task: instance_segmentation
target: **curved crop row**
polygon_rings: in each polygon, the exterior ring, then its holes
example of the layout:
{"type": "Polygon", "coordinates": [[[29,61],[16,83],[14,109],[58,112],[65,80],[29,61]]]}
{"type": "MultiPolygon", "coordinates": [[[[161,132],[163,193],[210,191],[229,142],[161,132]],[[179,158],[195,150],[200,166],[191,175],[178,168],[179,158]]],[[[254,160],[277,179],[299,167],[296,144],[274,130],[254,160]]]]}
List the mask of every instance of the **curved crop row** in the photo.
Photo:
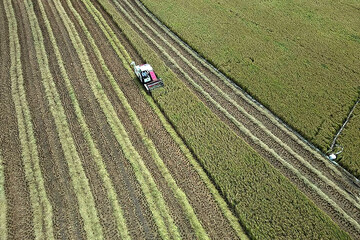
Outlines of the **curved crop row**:
{"type": "MultiPolygon", "coordinates": [[[[168,59],[173,64],[180,70],[190,84],[191,83],[197,90],[232,122],[236,125],[239,130],[249,137],[258,145],[274,156],[280,163],[290,170],[300,179],[317,193],[321,198],[332,206],[360,232],[360,225],[350,216],[338,206],[338,204],[331,199],[325,194],[321,190],[305,177],[295,168],[262,141],[254,135],[240,122],[230,113],[224,108],[207,92],[186,73],[164,49],[154,41],[142,27],[138,25],[122,7],[117,1],[114,1],[116,5],[123,14],[127,16],[130,21],[149,39],[155,44],[168,59]]],[[[230,102],[237,106],[238,110],[247,116],[276,141],[291,153],[294,154],[294,151],[290,148],[263,126],[264,125],[249,114],[233,100],[201,73],[186,59],[174,49],[172,50],[177,53],[177,55],[182,57],[185,62],[190,66],[210,84],[215,89],[230,102]]],[[[315,169],[306,161],[295,153],[297,158],[317,175],[327,184],[335,189],[358,208],[359,204],[355,202],[353,198],[349,197],[347,193],[341,189],[321,173],[315,169]]],[[[171,46],[168,42],[159,35],[158,37],[162,39],[170,48],[171,46]]],[[[146,28],[153,29],[147,23],[146,28]]]]}
{"type": "Polygon", "coordinates": [[[92,239],[102,239],[103,235],[102,228],[100,224],[95,205],[94,197],[91,192],[88,180],[86,176],[78,153],[76,149],[74,140],[71,134],[65,113],[50,71],[47,55],[45,49],[43,36],[31,1],[27,1],[26,7],[29,18],[33,36],[37,59],[40,69],[41,76],[47,99],[49,103],[49,107],[54,119],[65,158],[68,164],[71,178],[79,204],[80,213],[84,221],[84,227],[88,237],[92,239]]]}
{"type": "Polygon", "coordinates": [[[341,239],[349,237],[342,231],[323,213],[300,192],[294,188],[290,182],[252,150],[209,110],[196,97],[165,65],[163,61],[157,55],[125,20],[113,5],[107,1],[99,0],[100,4],[111,17],[144,59],[154,65],[163,78],[166,86],[164,90],[155,91],[153,95],[154,99],[187,144],[210,175],[212,179],[235,211],[241,222],[251,237],[256,237],[266,239],[282,236],[290,238],[299,238],[311,235],[314,238],[319,238],[319,235],[341,239]],[[278,224],[282,227],[274,229],[265,219],[273,218],[271,225],[278,224]],[[313,231],[303,231],[310,226],[313,231]],[[307,218],[299,217],[306,212],[307,218]],[[222,141],[221,147],[215,144],[222,141]],[[271,192],[266,189],[273,188],[271,192]],[[267,177],[263,179],[265,173],[267,177]],[[294,203],[292,199],[297,199],[294,203]],[[211,122],[211,126],[207,123],[211,122]]]}
{"type": "MultiPolygon", "coordinates": [[[[142,139],[150,154],[155,161],[158,168],[176,197],[180,203],[186,215],[195,231],[195,233],[198,239],[208,239],[207,233],[202,226],[189,202],[185,194],[177,185],[171,174],[162,160],[158,154],[154,144],[151,139],[147,136],[135,112],[133,111],[124,94],[120,89],[117,84],[110,72],[108,78],[111,83],[113,88],[126,110],[129,116],[137,131],[141,135],[142,139]]],[[[117,54],[119,55],[119,50],[117,46],[121,46],[123,48],[119,40],[115,36],[113,32],[103,17],[94,6],[90,2],[85,0],[84,3],[88,10],[93,16],[95,20],[98,24],[106,36],[109,40],[117,54]]],[[[134,72],[129,68],[129,64],[125,60],[124,65],[128,70],[129,74],[133,77],[135,77],[134,72]]],[[[125,59],[122,56],[121,59],[125,59]]]]}
{"type": "Polygon", "coordinates": [[[21,143],[22,156],[25,172],[26,179],[28,182],[30,193],[30,197],[33,215],[35,238],[40,239],[45,238],[50,239],[54,239],[52,217],[52,207],[49,201],[46,193],[42,174],[40,168],[35,136],[34,137],[33,126],[31,120],[31,116],[25,93],[21,62],[21,50],[17,32],[17,23],[11,1],[6,1],[4,4],[7,17],[9,20],[9,37],[11,61],[10,72],[12,97],[14,102],[17,118],[20,143],[21,143]]]}
{"type": "MultiPolygon", "coordinates": [[[[241,106],[233,99],[208,78],[203,74],[181,54],[174,48],[172,48],[171,44],[159,34],[157,34],[159,38],[177,54],[190,68],[200,76],[214,89],[223,97],[234,106],[236,107],[236,109],[248,118],[261,129],[268,134],[271,138],[285,149],[292,155],[300,162],[309,169],[323,181],[329,185],[342,195],[355,206],[360,209],[360,205],[347,193],[343,190],[338,187],[334,182],[330,180],[303,158],[299,155],[294,152],[287,144],[282,141],[271,132],[258,120],[250,114],[241,106]]],[[[130,4],[127,4],[132,11],[134,12],[136,16],[144,22],[146,27],[156,33],[157,33],[155,29],[144,20],[133,8],[130,4]]],[[[193,86],[201,91],[202,94],[205,90],[197,84],[186,74],[185,77],[193,86]]],[[[238,127],[238,122],[234,122],[234,118],[230,118],[233,123],[238,127]]],[[[219,110],[223,112],[224,114],[229,115],[219,108],[219,104],[216,104],[219,110]]],[[[127,0],[123,2],[128,3],[127,0]]],[[[185,74],[185,72],[182,73],[185,74]]]]}
{"type": "Polygon", "coordinates": [[[83,135],[90,149],[93,158],[98,168],[98,172],[103,182],[107,192],[107,195],[113,209],[113,213],[115,218],[117,222],[118,232],[122,239],[130,239],[130,238],[126,224],[126,222],[123,216],[123,211],[120,206],[118,201],[118,197],[115,190],[112,182],[105,167],[102,156],[101,156],[97,147],[90,133],[90,131],[86,122],[73,88],[70,81],[69,77],[64,65],[63,60],[61,55],[57,44],[51,27],[47,16],[42,3],[40,1],[39,7],[47,29],[55,54],[59,68],[60,68],[61,74],[66,86],[73,105],[74,107],[76,116],[83,133],[83,135]]]}
{"type": "Polygon", "coordinates": [[[6,218],[7,212],[7,203],[4,186],[5,182],[4,172],[3,161],[1,150],[0,151],[0,238],[3,239],[7,239],[7,222],[6,218]]]}
{"type": "MultiPolygon", "coordinates": [[[[65,25],[79,57],[91,88],[104,113],[111,128],[118,142],[122,148],[124,154],[133,167],[138,182],[139,182],[158,228],[162,238],[166,239],[170,237],[177,239],[180,239],[180,234],[171,216],[164,200],[154,181],[153,177],[145,165],[139,154],[133,146],[127,133],[124,127],[117,116],[116,112],[104,91],[100,82],[98,81],[96,73],[91,64],[85,48],[73,24],[67,15],[61,4],[57,3],[55,5],[65,25]],[[169,231],[167,228],[168,225],[169,231]]],[[[69,6],[78,20],[82,18],[78,15],[77,15],[70,2],[68,2],[69,6]]],[[[94,50],[97,56],[101,56],[97,46],[94,50]]],[[[85,29],[87,29],[81,20],[80,25],[85,29]]],[[[93,40],[89,39],[93,46],[96,46],[93,40]]]]}

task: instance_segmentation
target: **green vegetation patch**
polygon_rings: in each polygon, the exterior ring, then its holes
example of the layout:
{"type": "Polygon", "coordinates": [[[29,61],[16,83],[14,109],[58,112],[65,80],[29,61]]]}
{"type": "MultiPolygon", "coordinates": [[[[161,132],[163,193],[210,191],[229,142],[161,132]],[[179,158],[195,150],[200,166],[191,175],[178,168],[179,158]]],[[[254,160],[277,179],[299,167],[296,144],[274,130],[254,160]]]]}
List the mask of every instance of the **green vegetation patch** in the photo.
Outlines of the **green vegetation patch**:
{"type": "Polygon", "coordinates": [[[115,8],[108,0],[99,1],[146,61],[151,63],[165,82],[165,87],[153,92],[153,97],[161,109],[168,118],[185,142],[197,157],[199,161],[233,209],[240,221],[251,237],[258,239],[272,239],[276,238],[287,239],[349,239],[348,235],[333,223],[331,219],[322,212],[298,190],[280,173],[236,135],[213,113],[169,70],[155,53],[129,26],[121,17],[115,8]]]}
{"type": "MultiPolygon", "coordinates": [[[[292,1],[283,1],[277,0],[265,1],[227,0],[223,1],[207,0],[181,0],[177,1],[167,0],[160,1],[152,0],[141,1],[164,23],[203,56],[252,95],[305,137],[325,152],[330,145],[333,137],[341,125],[357,95],[356,89],[359,85],[360,64],[358,64],[360,56],[360,36],[359,5],[357,1],[334,2],[329,0],[319,2],[298,0],[292,1]]],[[[346,148],[352,148],[360,145],[358,142],[347,142],[346,148]]]]}

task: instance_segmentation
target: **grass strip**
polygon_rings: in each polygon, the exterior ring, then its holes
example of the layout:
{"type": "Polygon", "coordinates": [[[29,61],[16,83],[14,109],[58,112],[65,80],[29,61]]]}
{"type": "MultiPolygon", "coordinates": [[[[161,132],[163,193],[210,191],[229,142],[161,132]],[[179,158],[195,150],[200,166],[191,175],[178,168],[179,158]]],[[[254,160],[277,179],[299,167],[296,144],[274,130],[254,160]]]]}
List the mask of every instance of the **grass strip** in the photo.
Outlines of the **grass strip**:
{"type": "Polygon", "coordinates": [[[10,68],[11,90],[17,116],[19,136],[26,179],[28,183],[30,194],[30,199],[32,208],[33,216],[34,231],[36,239],[54,239],[53,231],[52,212],[52,207],[48,199],[45,189],[43,178],[40,167],[36,141],[34,134],[29,107],[26,98],[26,94],[24,88],[24,82],[21,63],[21,48],[17,32],[18,30],[17,23],[13,7],[11,1],[6,1],[4,4],[7,17],[9,20],[9,35],[11,64],[10,68]]]}
{"type": "MultiPolygon", "coordinates": [[[[274,156],[277,160],[291,171],[295,173],[298,177],[304,181],[304,183],[314,190],[322,198],[330,204],[352,224],[356,228],[360,231],[360,225],[345,212],[333,201],[320,190],[320,189],[307,179],[296,169],[284,159],[280,156],[272,149],[246,129],[244,125],[235,118],[225,109],[218,103],[198,84],[182,69],[178,66],[174,59],[168,54],[167,54],[161,46],[157,45],[155,41],[135,22],[131,18],[127,12],[123,9],[119,3],[115,0],[115,4],[123,14],[127,16],[133,24],[157,46],[163,53],[182,73],[185,77],[207,100],[211,102],[233,122],[238,128],[238,129],[251,138],[254,142],[274,156]]],[[[281,142],[281,140],[276,137],[263,126],[262,123],[257,120],[243,109],[238,106],[238,110],[248,117],[267,133],[272,136],[275,141],[276,141],[291,153],[294,154],[294,151],[286,145],[281,142]]],[[[359,206],[352,198],[331,181],[330,181],[325,177],[317,170],[313,169],[314,173],[324,180],[328,185],[330,185],[337,190],[351,202],[356,206],[359,206]]],[[[204,77],[210,84],[214,88],[218,90],[222,96],[226,95],[219,88],[208,79],[204,77]]],[[[301,157],[297,157],[301,162],[309,168],[312,169],[312,166],[301,157]]],[[[235,101],[229,97],[227,97],[227,100],[237,105],[235,101]]],[[[170,48],[171,46],[167,41],[160,36],[158,36],[166,42],[170,48]]],[[[183,56],[183,60],[187,62],[189,66],[193,66],[186,60],[183,56]]],[[[193,67],[194,70],[200,75],[202,75],[198,70],[193,67]]],[[[152,27],[147,24],[147,28],[152,29],[152,27]]],[[[173,50],[179,55],[180,55],[177,50],[173,50]]],[[[140,18],[142,16],[137,16],[140,18]]]]}
{"type": "MultiPolygon", "coordinates": [[[[131,120],[137,131],[140,135],[144,143],[155,162],[162,175],[167,182],[170,188],[179,202],[183,209],[190,223],[193,228],[198,239],[208,239],[208,236],[205,230],[202,226],[196,215],[185,194],[177,185],[171,174],[167,168],[163,161],[159,155],[152,140],[148,137],[144,130],[140,121],[128,102],[124,94],[119,87],[111,73],[107,69],[103,69],[109,73],[108,78],[113,88],[126,110],[131,120]]],[[[129,64],[123,56],[119,56],[120,52],[118,46],[123,47],[110,27],[99,11],[92,5],[90,1],[83,1],[88,10],[93,16],[95,20],[98,24],[110,42],[115,51],[122,60],[124,65],[127,69],[130,75],[134,78],[136,77],[134,73],[130,67],[129,69],[129,64]]]]}
{"type": "Polygon", "coordinates": [[[123,211],[119,204],[118,197],[115,190],[112,182],[109,176],[102,158],[96,145],[90,133],[89,127],[86,122],[73,88],[70,80],[64,65],[63,60],[61,55],[57,44],[50,24],[42,3],[39,6],[43,18],[54,50],[58,65],[60,69],[62,78],[63,78],[73,105],[77,119],[82,130],[83,135],[90,149],[93,158],[98,168],[98,172],[101,178],[106,189],[108,198],[110,201],[113,211],[114,216],[116,220],[118,229],[121,239],[130,239],[129,233],[127,227],[126,222],[123,216],[123,211]]]}
{"type": "Polygon", "coordinates": [[[7,212],[7,202],[5,192],[5,187],[4,189],[5,184],[4,167],[4,165],[1,150],[0,151],[0,239],[7,239],[8,232],[7,229],[7,218],[6,220],[7,212]]]}
{"type": "Polygon", "coordinates": [[[153,92],[154,99],[173,125],[177,131],[197,157],[212,179],[233,208],[242,224],[252,238],[270,239],[282,236],[286,238],[327,238],[348,239],[349,237],[322,212],[299,191],[284,177],[238,137],[207,108],[165,65],[155,53],[124,20],[109,1],[99,0],[100,3],[126,35],[136,49],[147,62],[151,62],[165,81],[165,87],[153,92]]]}
{"type": "MultiPolygon", "coordinates": [[[[156,224],[159,230],[160,236],[164,239],[168,239],[171,237],[175,239],[180,239],[177,228],[172,219],[169,213],[169,211],[163,198],[155,183],[155,182],[140,156],[132,144],[128,135],[124,127],[117,116],[116,112],[104,91],[100,82],[99,82],[95,71],[92,67],[84,46],[76,30],[74,25],[66,14],[65,11],[60,4],[57,8],[62,18],[69,33],[69,35],[81,61],[81,63],[84,69],[91,88],[104,113],[111,128],[118,142],[122,148],[124,154],[133,167],[138,182],[139,182],[153,216],[156,224]],[[164,221],[165,218],[169,227],[169,232],[164,221]]],[[[73,13],[77,13],[69,1],[68,4],[73,13]]],[[[99,56],[100,53],[96,47],[94,52],[99,56]]],[[[74,14],[78,19],[78,20],[82,18],[78,15],[74,14]]],[[[84,25],[81,20],[80,23],[85,30],[84,25]]]]}
{"type": "Polygon", "coordinates": [[[29,17],[37,59],[39,66],[43,84],[51,113],[52,113],[65,158],[68,164],[71,178],[79,204],[80,213],[84,222],[84,226],[87,236],[91,239],[102,239],[103,237],[102,228],[100,224],[95,205],[95,201],[90,188],[89,183],[82,165],[81,160],[75,146],[75,143],[70,131],[65,112],[58,93],[50,70],[46,51],[45,49],[43,36],[36,16],[34,10],[32,1],[27,1],[26,8],[29,17]]]}

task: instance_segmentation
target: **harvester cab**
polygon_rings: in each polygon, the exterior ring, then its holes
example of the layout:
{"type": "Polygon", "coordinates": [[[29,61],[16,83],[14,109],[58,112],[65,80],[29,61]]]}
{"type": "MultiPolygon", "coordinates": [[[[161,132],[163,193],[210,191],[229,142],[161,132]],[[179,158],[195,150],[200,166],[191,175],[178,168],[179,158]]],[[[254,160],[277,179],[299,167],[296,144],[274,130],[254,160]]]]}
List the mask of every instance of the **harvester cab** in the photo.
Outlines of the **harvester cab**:
{"type": "Polygon", "coordinates": [[[135,62],[132,62],[131,65],[134,69],[134,72],[135,74],[148,92],[150,92],[156,88],[164,86],[162,79],[157,77],[153,69],[150,64],[136,65],[135,62]]]}

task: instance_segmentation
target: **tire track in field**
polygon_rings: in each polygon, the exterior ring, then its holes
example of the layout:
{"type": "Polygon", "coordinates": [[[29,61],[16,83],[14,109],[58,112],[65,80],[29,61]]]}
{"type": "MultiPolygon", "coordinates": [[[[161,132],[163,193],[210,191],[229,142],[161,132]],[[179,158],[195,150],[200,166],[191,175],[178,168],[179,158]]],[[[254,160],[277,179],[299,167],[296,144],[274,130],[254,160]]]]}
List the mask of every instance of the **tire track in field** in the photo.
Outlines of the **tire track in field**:
{"type": "Polygon", "coordinates": [[[40,1],[40,9],[44,19],[45,19],[45,24],[53,46],[59,67],[60,67],[61,74],[65,82],[67,89],[72,101],[78,121],[82,129],[84,137],[86,140],[90,148],[92,156],[96,163],[98,168],[99,175],[101,176],[102,180],[107,192],[107,196],[111,203],[113,214],[117,222],[118,233],[122,239],[130,239],[128,231],[125,220],[123,216],[123,211],[119,204],[117,195],[112,182],[105,167],[103,159],[90,133],[89,127],[85,121],[84,116],[81,109],[68,75],[66,70],[59,50],[56,43],[54,35],[47,17],[43,6],[40,1]]]}
{"type": "MultiPolygon", "coordinates": [[[[108,76],[114,90],[117,94],[118,98],[122,103],[124,105],[128,115],[145,145],[152,158],[155,162],[162,175],[166,180],[168,185],[180,203],[191,224],[195,231],[196,235],[198,239],[207,239],[208,237],[200,222],[196,216],[193,209],[188,200],[185,194],[177,185],[163,161],[160,157],[158,153],[152,140],[148,137],[143,128],[136,114],[132,109],[124,94],[120,89],[111,73],[108,76]]],[[[94,8],[90,2],[83,1],[87,8],[93,16],[102,29],[105,34],[110,39],[109,34],[105,28],[106,23],[101,14],[94,8]],[[101,25],[105,22],[105,26],[101,25]],[[100,21],[99,16],[101,19],[100,21]]],[[[126,67],[130,73],[132,73],[127,64],[126,67]]],[[[131,75],[134,77],[134,74],[131,75]]]]}
{"type": "Polygon", "coordinates": [[[21,61],[20,43],[18,37],[18,29],[12,2],[6,2],[5,5],[6,14],[9,22],[9,37],[11,61],[10,74],[12,81],[12,95],[18,120],[18,128],[21,145],[23,162],[25,171],[25,175],[29,185],[30,197],[31,204],[33,211],[33,222],[35,238],[40,239],[46,238],[49,239],[54,239],[52,217],[52,209],[45,190],[43,178],[40,167],[38,154],[29,107],[26,98],[26,94],[24,88],[24,81],[22,72],[21,61]]]}
{"type": "MultiPolygon", "coordinates": [[[[124,127],[116,116],[116,113],[112,105],[104,92],[100,83],[97,79],[96,74],[90,63],[88,56],[80,38],[79,37],[73,24],[67,15],[61,4],[55,4],[55,5],[66,27],[80,58],[87,76],[87,78],[96,97],[107,118],[108,122],[111,126],[118,141],[121,146],[126,157],[132,164],[137,178],[140,183],[145,195],[148,199],[148,203],[154,215],[154,218],[157,223],[161,236],[167,238],[171,236],[174,238],[179,238],[179,235],[171,217],[168,212],[166,205],[149,172],[142,161],[141,158],[131,143],[124,127]],[[169,228],[168,230],[163,218],[165,219],[169,228]]],[[[95,49],[93,49],[98,51],[95,43],[94,42],[95,49]]],[[[84,24],[82,24],[84,29],[86,28],[84,24]]],[[[93,42],[90,37],[90,42],[93,42]]]]}
{"type": "MultiPolygon", "coordinates": [[[[358,218],[357,214],[358,210],[356,206],[357,204],[356,200],[331,181],[329,181],[333,189],[327,190],[328,186],[328,182],[322,179],[330,180],[323,177],[321,172],[314,168],[308,169],[308,165],[304,167],[304,163],[300,163],[300,171],[294,168],[294,166],[299,165],[298,160],[299,155],[295,155],[292,165],[288,163],[281,156],[287,156],[290,155],[286,149],[287,155],[283,155],[284,147],[280,150],[281,157],[278,153],[272,150],[274,140],[270,140],[270,144],[268,143],[271,148],[270,148],[265,144],[261,141],[260,142],[262,146],[260,146],[261,151],[264,151],[264,147],[268,149],[265,153],[271,153],[273,159],[275,155],[275,161],[278,162],[279,161],[279,157],[282,158],[281,164],[286,166],[286,171],[289,172],[288,167],[292,171],[290,179],[294,179],[294,170],[296,179],[301,182],[306,181],[307,186],[305,190],[308,194],[308,195],[312,195],[312,199],[315,199],[318,204],[323,206],[323,210],[326,205],[326,211],[330,213],[332,217],[338,220],[342,226],[351,231],[357,232],[359,231],[359,227],[357,222],[348,217],[348,213],[353,217],[358,218]],[[350,230],[348,226],[345,226],[350,222],[353,226],[353,230],[350,230]],[[310,181],[303,177],[304,173],[313,181],[310,181]],[[335,203],[333,199],[328,199],[329,194],[336,201],[335,203]],[[323,179],[319,178],[319,172],[323,179]],[[329,206],[336,206],[331,208],[333,209],[329,209],[329,206]],[[346,212],[341,208],[347,209],[347,212],[346,212]],[[317,186],[313,184],[317,182],[317,186]],[[341,209],[339,206],[340,203],[341,209]]],[[[121,11],[123,15],[127,16],[129,21],[135,29],[138,28],[138,32],[145,38],[150,39],[147,33],[155,35],[155,38],[162,40],[158,35],[158,33],[153,34],[151,31],[152,29],[142,21],[138,20],[137,21],[141,22],[140,26],[147,26],[146,32],[143,31],[139,25],[138,26],[134,25],[135,17],[133,18],[127,14],[133,12],[129,9],[121,11]]],[[[223,113],[234,122],[237,123],[238,127],[241,126],[236,118],[220,105],[219,102],[224,106],[224,100],[221,100],[211,97],[211,95],[202,90],[202,92],[208,100],[212,99],[213,104],[210,108],[214,110],[215,105],[215,111],[219,111],[219,105],[223,113]]],[[[166,58],[169,59],[170,55],[164,52],[173,50],[171,45],[165,43],[165,48],[159,47],[159,43],[149,40],[154,47],[159,49],[158,52],[167,56],[166,58]]],[[[203,80],[199,81],[199,76],[196,77],[197,71],[195,73],[191,73],[191,68],[187,67],[187,73],[183,69],[180,74],[184,76],[189,81],[191,81],[191,78],[188,74],[189,71],[192,77],[199,82],[195,82],[199,87],[198,83],[204,80],[200,77],[203,80]]],[[[249,136],[255,136],[244,127],[242,127],[243,131],[247,135],[247,139],[254,145],[254,142],[258,142],[259,138],[257,137],[250,139],[249,140],[249,136]]],[[[260,133],[261,138],[268,135],[268,131],[260,133]]],[[[175,61],[171,61],[172,64],[178,68],[179,66],[175,61]]],[[[115,2],[118,8],[123,8],[119,3],[115,2]]],[[[175,51],[170,54],[173,56],[179,54],[175,51]]],[[[230,108],[232,113],[239,110],[230,108]]],[[[280,145],[285,145],[287,145],[283,142],[279,141],[280,145]]],[[[212,93],[213,97],[219,94],[217,93],[212,93]]],[[[229,109],[228,104],[229,103],[225,103],[226,108],[229,109]]],[[[275,149],[279,150],[279,146],[275,146],[274,150],[275,149]]],[[[247,122],[251,122],[251,119],[247,119],[247,122]]],[[[211,91],[211,88],[207,89],[207,90],[211,91]]],[[[185,64],[189,64],[187,61],[185,64]]],[[[175,71],[178,73],[180,71],[175,71]]],[[[297,182],[297,183],[299,187],[299,183],[297,182]]],[[[326,171],[326,169],[322,171],[326,171]]]]}
{"type": "Polygon", "coordinates": [[[37,18],[34,11],[32,2],[28,1],[25,5],[30,21],[30,26],[32,30],[34,43],[41,76],[47,99],[49,103],[50,109],[53,116],[62,146],[65,157],[68,163],[71,177],[78,201],[81,215],[84,221],[84,227],[88,237],[92,239],[98,239],[103,238],[103,234],[96,210],[93,196],[90,189],[88,180],[86,177],[80,158],[76,149],[74,140],[71,135],[68,123],[55,85],[53,81],[51,81],[52,75],[49,66],[47,55],[45,51],[44,42],[41,30],[39,26],[37,18]]]}

